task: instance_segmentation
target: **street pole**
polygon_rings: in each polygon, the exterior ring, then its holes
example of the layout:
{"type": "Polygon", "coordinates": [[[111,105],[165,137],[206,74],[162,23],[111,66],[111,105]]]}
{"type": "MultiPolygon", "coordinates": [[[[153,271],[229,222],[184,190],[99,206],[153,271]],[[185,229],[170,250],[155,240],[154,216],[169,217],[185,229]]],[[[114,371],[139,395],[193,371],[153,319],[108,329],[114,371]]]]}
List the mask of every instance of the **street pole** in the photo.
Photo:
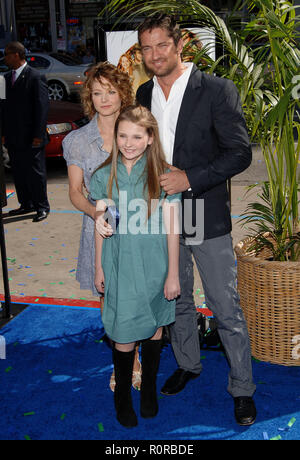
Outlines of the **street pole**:
{"type": "Polygon", "coordinates": [[[57,52],[57,34],[56,15],[56,4],[55,0],[49,0],[49,4],[50,24],[51,35],[52,45],[52,50],[53,52],[57,52]]]}
{"type": "Polygon", "coordinates": [[[5,243],[5,239],[3,222],[2,211],[2,206],[0,209],[0,236],[1,252],[2,268],[3,274],[4,296],[4,308],[2,318],[7,319],[12,318],[11,309],[11,301],[9,285],[8,276],[7,260],[5,243]]]}
{"type": "Polygon", "coordinates": [[[5,242],[4,226],[3,223],[2,208],[7,205],[6,194],[6,190],[4,176],[3,158],[2,145],[2,135],[1,131],[2,119],[3,100],[1,97],[5,92],[5,84],[3,76],[1,76],[0,81],[0,238],[1,254],[3,277],[3,281],[5,297],[4,308],[2,318],[7,319],[12,317],[11,312],[11,301],[8,276],[7,260],[5,242]]]}

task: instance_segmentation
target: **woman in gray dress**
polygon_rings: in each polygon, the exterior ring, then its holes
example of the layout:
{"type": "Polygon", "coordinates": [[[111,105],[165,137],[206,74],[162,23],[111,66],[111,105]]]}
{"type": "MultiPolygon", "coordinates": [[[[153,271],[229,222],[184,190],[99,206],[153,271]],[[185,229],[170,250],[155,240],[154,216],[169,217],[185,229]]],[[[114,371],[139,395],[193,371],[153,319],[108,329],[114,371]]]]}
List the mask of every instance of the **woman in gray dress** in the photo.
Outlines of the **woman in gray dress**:
{"type": "MultiPolygon", "coordinates": [[[[84,111],[90,120],[88,124],[77,130],[73,131],[66,136],[63,142],[63,154],[68,167],[69,189],[70,200],[75,207],[84,213],[80,242],[76,277],[81,289],[90,289],[94,295],[100,296],[100,309],[103,303],[100,294],[95,285],[95,254],[94,233],[95,203],[91,198],[89,192],[90,180],[93,173],[107,158],[112,150],[115,122],[122,108],[133,103],[134,96],[129,76],[119,70],[113,65],[107,62],[97,64],[90,68],[81,96],[84,111]]],[[[133,377],[133,386],[139,388],[141,379],[141,367],[138,357],[138,349],[137,351],[133,377]]],[[[115,381],[113,374],[110,383],[110,389],[114,390],[115,381]]]]}

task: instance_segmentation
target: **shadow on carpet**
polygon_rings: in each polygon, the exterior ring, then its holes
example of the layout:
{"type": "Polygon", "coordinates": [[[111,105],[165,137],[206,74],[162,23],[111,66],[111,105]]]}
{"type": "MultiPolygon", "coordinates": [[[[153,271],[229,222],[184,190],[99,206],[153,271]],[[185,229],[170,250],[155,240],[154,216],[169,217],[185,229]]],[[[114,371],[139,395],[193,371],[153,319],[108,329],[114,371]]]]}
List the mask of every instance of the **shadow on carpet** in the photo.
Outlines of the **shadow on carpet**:
{"type": "MultiPolygon", "coordinates": [[[[139,392],[133,389],[133,399],[139,422],[138,427],[131,429],[123,428],[115,419],[113,395],[108,386],[112,368],[110,347],[101,339],[104,333],[99,311],[92,308],[80,308],[31,305],[0,330],[0,334],[6,340],[6,359],[0,359],[0,387],[1,403],[0,440],[197,440],[227,440],[300,439],[300,367],[288,367],[253,361],[254,380],[257,385],[255,400],[258,412],[256,424],[246,428],[236,425],[233,414],[233,400],[226,390],[228,366],[225,356],[221,351],[202,350],[203,371],[200,378],[190,382],[182,393],[171,397],[159,396],[159,413],[156,418],[145,420],[139,416],[139,392]]],[[[177,368],[170,346],[165,346],[162,352],[158,381],[158,390],[165,380],[177,368]]]]}

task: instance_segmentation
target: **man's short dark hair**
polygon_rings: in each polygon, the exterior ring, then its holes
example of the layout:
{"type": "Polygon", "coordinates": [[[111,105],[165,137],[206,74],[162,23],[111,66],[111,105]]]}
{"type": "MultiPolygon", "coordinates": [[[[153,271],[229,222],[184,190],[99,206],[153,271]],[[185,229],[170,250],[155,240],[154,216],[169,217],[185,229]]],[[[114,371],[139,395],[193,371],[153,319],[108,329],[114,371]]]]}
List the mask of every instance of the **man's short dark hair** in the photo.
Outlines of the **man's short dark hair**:
{"type": "Polygon", "coordinates": [[[8,43],[5,49],[10,52],[14,53],[19,54],[20,59],[24,60],[26,55],[26,51],[25,48],[22,43],[21,43],[17,41],[13,41],[13,42],[8,43]]]}
{"type": "Polygon", "coordinates": [[[146,31],[151,31],[155,28],[160,28],[166,30],[167,34],[172,38],[176,47],[181,37],[181,31],[178,24],[177,24],[175,19],[172,15],[168,15],[164,13],[155,13],[154,15],[147,18],[143,21],[138,28],[138,37],[139,43],[141,43],[140,38],[142,33],[146,31]]]}

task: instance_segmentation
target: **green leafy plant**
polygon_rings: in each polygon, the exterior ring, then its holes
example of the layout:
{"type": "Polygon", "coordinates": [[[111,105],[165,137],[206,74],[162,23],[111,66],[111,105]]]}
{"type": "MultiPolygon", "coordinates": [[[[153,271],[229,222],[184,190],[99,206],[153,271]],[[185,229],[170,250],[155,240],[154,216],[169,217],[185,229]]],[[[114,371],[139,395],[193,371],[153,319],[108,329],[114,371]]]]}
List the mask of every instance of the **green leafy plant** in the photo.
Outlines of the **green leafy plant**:
{"type": "Polygon", "coordinates": [[[150,0],[146,2],[139,0],[111,0],[105,10],[113,22],[128,21],[155,14],[157,11],[174,14],[183,27],[191,24],[214,32],[216,42],[224,52],[213,61],[208,52],[210,45],[206,45],[202,50],[194,50],[193,61],[201,70],[232,79],[238,87],[249,130],[251,140],[260,144],[267,170],[268,181],[262,184],[262,190],[258,195],[258,201],[248,205],[242,219],[242,224],[248,224],[251,214],[252,232],[256,252],[273,244],[272,251],[274,260],[283,260],[298,261],[300,256],[299,239],[299,203],[298,198],[299,178],[296,173],[299,161],[300,145],[299,141],[300,123],[296,119],[296,113],[299,108],[300,57],[299,44],[299,18],[293,1],[281,0],[268,0],[238,1],[234,13],[235,18],[247,9],[250,19],[239,28],[233,27],[232,17],[226,22],[198,0],[150,0]],[[272,236],[271,240],[262,236],[268,231],[272,236]],[[266,207],[261,207],[261,199],[266,207]]]}
{"type": "MultiPolygon", "coordinates": [[[[261,186],[261,190],[256,194],[260,201],[249,202],[243,216],[240,220],[250,230],[249,237],[254,235],[253,242],[248,247],[249,254],[253,251],[257,257],[262,251],[267,249],[271,255],[269,260],[281,261],[298,260],[299,256],[300,240],[300,232],[285,237],[283,230],[284,223],[286,214],[287,204],[286,200],[282,200],[281,194],[278,192],[275,211],[273,209],[269,182],[265,181],[261,186]]],[[[248,192],[258,185],[255,184],[249,187],[248,192]]]]}

